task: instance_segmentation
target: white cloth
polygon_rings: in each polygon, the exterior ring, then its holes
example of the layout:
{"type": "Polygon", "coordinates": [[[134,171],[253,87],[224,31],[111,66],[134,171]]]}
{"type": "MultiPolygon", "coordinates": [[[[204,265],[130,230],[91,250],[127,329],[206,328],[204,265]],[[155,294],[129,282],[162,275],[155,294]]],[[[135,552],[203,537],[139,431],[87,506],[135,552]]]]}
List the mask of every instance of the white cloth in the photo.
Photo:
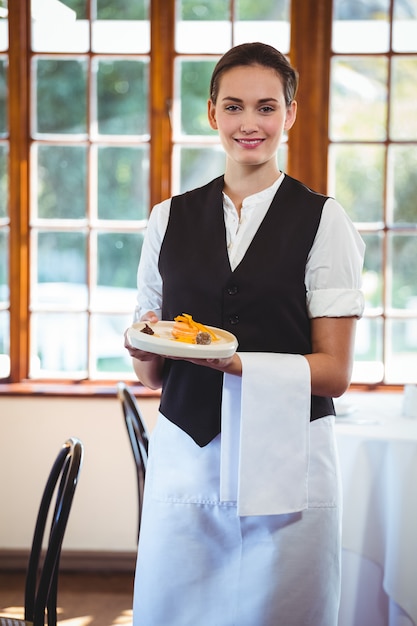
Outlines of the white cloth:
{"type": "MultiPolygon", "coordinates": [[[[412,623],[417,625],[417,597],[415,592],[417,576],[417,535],[415,530],[417,517],[417,495],[413,478],[417,475],[417,420],[402,416],[403,393],[349,392],[343,401],[354,410],[350,415],[336,419],[336,441],[338,446],[344,491],[343,534],[343,546],[349,554],[359,555],[361,559],[349,557],[350,563],[356,566],[356,579],[354,570],[347,573],[352,576],[345,587],[346,600],[358,599],[368,603],[368,614],[385,603],[385,614],[381,621],[367,622],[363,619],[358,624],[380,623],[391,626],[409,625],[409,621],[397,611],[393,616],[391,605],[388,619],[388,601],[394,603],[410,616],[412,623]],[[364,571],[370,561],[379,572],[378,586],[370,576],[364,577],[364,571]]],[[[349,626],[357,623],[346,619],[340,626],[349,626]]]]}
{"type": "Polygon", "coordinates": [[[238,501],[238,515],[265,515],[289,513],[306,509],[308,505],[309,429],[310,415],[310,372],[307,360],[302,355],[261,353],[245,353],[241,355],[243,371],[242,379],[228,374],[224,376],[222,414],[221,485],[221,498],[225,501],[238,501]]]}
{"type": "MultiPolygon", "coordinates": [[[[283,515],[238,516],[236,502],[221,502],[219,490],[220,449],[222,433],[202,449],[185,433],[161,415],[151,435],[144,504],[135,581],[133,626],[305,626],[336,626],[340,591],[340,485],[332,416],[319,419],[309,424],[310,464],[308,479],[309,506],[307,510],[283,515]]],[[[257,471],[258,459],[253,459],[253,472],[257,471]]]]}

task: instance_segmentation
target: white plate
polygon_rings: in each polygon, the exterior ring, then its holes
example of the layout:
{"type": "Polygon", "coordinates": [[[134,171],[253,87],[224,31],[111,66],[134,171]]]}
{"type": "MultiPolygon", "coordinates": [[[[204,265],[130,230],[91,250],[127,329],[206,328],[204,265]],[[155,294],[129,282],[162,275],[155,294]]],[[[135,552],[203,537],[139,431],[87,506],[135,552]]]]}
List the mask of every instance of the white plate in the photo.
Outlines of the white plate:
{"type": "Polygon", "coordinates": [[[217,336],[218,340],[206,345],[184,343],[175,339],[171,333],[174,323],[170,321],[160,321],[156,323],[146,322],[156,334],[152,335],[142,332],[145,322],[138,322],[132,325],[128,330],[127,335],[132,346],[139,349],[161,355],[184,358],[226,358],[232,356],[236,351],[238,344],[236,337],[232,334],[222,329],[208,326],[217,336]]]}

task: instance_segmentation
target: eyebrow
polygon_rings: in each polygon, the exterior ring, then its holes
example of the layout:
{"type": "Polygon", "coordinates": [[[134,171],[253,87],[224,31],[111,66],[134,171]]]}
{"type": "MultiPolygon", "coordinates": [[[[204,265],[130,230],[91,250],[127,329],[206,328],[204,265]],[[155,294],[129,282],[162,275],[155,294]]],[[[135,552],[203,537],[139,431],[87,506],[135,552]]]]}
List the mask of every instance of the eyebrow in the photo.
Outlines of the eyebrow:
{"type": "MultiPolygon", "coordinates": [[[[242,99],[230,96],[225,96],[227,97],[222,98],[222,101],[232,101],[238,103],[242,103],[243,101],[242,99]]],[[[279,101],[275,98],[271,97],[267,98],[263,98],[256,101],[260,104],[271,102],[277,102],[279,101]]]]}

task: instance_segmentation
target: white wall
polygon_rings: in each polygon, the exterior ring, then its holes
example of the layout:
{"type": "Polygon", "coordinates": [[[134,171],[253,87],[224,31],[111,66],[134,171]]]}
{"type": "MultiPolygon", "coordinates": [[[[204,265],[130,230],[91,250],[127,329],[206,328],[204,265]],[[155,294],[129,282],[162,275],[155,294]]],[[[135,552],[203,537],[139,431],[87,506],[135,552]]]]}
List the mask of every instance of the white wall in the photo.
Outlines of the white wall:
{"type": "MultiPolygon", "coordinates": [[[[71,550],[131,552],[136,550],[137,500],[135,467],[120,404],[116,397],[100,398],[64,398],[35,396],[7,397],[0,395],[0,549],[29,549],[40,499],[49,471],[62,443],[70,436],[76,436],[84,442],[85,456],[65,538],[64,549],[71,550]]],[[[139,400],[146,421],[151,429],[155,421],[158,404],[158,399],[145,398],[139,400]]]]}

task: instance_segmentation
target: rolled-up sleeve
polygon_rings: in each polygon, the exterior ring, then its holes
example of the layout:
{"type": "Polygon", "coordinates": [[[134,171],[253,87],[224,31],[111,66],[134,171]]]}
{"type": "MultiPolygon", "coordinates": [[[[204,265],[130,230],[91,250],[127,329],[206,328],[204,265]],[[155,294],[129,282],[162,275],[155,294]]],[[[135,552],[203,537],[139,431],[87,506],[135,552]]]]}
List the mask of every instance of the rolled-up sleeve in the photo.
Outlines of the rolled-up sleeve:
{"type": "Polygon", "coordinates": [[[364,297],[361,289],[362,279],[362,272],[365,250],[365,245],[357,230],[341,206],[334,199],[329,198],[324,205],[320,224],[306,266],[305,284],[307,293],[307,307],[310,318],[323,317],[343,317],[348,316],[361,317],[364,309],[364,297]]]}
{"type": "Polygon", "coordinates": [[[162,305],[162,281],[158,267],[159,254],[163,238],[164,238],[169,216],[170,204],[170,200],[166,200],[155,206],[151,212],[139,262],[137,277],[137,301],[134,316],[134,321],[138,321],[145,312],[153,310],[160,318],[162,305]]]}

